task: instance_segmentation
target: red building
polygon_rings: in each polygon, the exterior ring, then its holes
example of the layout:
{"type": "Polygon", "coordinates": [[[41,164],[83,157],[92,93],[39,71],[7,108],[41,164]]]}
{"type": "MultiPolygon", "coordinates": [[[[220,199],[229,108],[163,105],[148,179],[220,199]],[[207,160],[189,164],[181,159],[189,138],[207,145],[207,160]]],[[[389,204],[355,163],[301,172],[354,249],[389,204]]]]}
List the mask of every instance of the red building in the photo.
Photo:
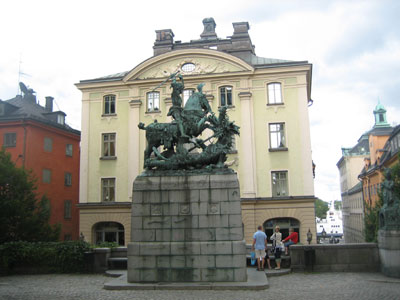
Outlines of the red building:
{"type": "Polygon", "coordinates": [[[33,89],[28,89],[21,83],[21,89],[25,95],[18,95],[14,98],[6,101],[0,101],[0,142],[7,152],[11,153],[12,159],[18,166],[32,170],[37,179],[38,192],[39,196],[46,195],[50,201],[51,215],[50,224],[61,224],[61,240],[79,239],[79,217],[77,207],[79,196],[80,131],[73,129],[65,123],[65,113],[61,111],[53,111],[53,97],[46,97],[46,107],[41,106],[37,101],[33,89]]]}

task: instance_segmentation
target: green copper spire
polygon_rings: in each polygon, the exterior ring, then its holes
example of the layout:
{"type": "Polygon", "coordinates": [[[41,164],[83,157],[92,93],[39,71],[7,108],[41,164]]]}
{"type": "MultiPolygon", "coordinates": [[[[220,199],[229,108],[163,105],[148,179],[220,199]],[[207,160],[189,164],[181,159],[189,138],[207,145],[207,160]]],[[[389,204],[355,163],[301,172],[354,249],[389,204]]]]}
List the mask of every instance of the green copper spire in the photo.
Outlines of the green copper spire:
{"type": "Polygon", "coordinates": [[[387,121],[386,114],[386,110],[379,100],[378,99],[378,103],[375,108],[373,112],[375,117],[375,123],[374,128],[379,127],[388,127],[390,126],[388,122],[387,121]]]}

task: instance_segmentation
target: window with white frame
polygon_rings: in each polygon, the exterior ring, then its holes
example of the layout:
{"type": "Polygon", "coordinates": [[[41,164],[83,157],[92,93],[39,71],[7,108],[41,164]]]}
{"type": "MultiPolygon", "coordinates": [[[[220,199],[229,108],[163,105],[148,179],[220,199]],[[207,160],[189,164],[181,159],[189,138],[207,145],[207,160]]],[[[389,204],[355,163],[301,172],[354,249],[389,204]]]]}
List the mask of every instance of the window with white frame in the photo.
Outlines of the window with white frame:
{"type": "Polygon", "coordinates": [[[108,95],[104,96],[104,101],[103,114],[106,115],[115,114],[116,112],[116,108],[115,110],[116,104],[116,99],[115,95],[108,95]]]}
{"type": "Polygon", "coordinates": [[[158,92],[150,92],[148,93],[147,94],[147,112],[158,112],[160,109],[160,93],[158,92]]]}
{"type": "Polygon", "coordinates": [[[232,94],[232,86],[224,86],[219,88],[220,100],[220,106],[231,106],[233,105],[232,94]]]}
{"type": "Polygon", "coordinates": [[[194,71],[196,67],[196,65],[192,63],[186,63],[181,66],[181,70],[185,73],[190,73],[194,71]]]}
{"type": "Polygon", "coordinates": [[[61,125],[64,125],[65,123],[65,116],[61,114],[57,114],[57,123],[61,125]]]}
{"type": "Polygon", "coordinates": [[[285,128],[285,123],[270,123],[269,125],[270,145],[270,149],[282,149],[282,148],[286,149],[285,128]]]}
{"type": "Polygon", "coordinates": [[[3,146],[6,147],[15,147],[16,145],[16,133],[5,133],[3,139],[3,146]]]}
{"type": "Polygon", "coordinates": [[[286,171],[272,171],[271,174],[272,195],[274,197],[283,197],[288,196],[288,172],[286,171]]]}
{"type": "Polygon", "coordinates": [[[114,202],[115,200],[115,178],[102,178],[101,180],[102,192],[102,196],[101,194],[102,200],[102,202],[114,202]]]}
{"type": "Polygon", "coordinates": [[[183,106],[185,105],[187,101],[194,92],[194,89],[185,89],[183,92],[183,106]]]}
{"type": "Polygon", "coordinates": [[[281,83],[270,83],[267,85],[268,89],[268,104],[283,104],[282,97],[281,83]]]}
{"type": "Polygon", "coordinates": [[[99,222],[101,223],[97,223],[94,227],[95,233],[95,244],[100,244],[106,242],[112,242],[117,243],[119,244],[117,245],[124,246],[125,242],[125,233],[123,225],[119,223],[115,222],[99,222]]]}
{"type": "Polygon", "coordinates": [[[102,148],[103,146],[102,153],[102,157],[115,157],[116,135],[115,133],[105,133],[103,134],[102,135],[102,148]]]}

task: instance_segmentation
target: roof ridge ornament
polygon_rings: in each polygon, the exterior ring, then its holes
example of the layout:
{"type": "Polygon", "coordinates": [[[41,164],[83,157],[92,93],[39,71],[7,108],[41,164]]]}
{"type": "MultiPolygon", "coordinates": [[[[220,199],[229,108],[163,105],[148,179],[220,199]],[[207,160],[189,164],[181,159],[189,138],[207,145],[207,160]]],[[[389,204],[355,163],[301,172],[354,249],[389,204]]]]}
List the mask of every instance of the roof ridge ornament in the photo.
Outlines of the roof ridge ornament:
{"type": "Polygon", "coordinates": [[[215,33],[216,24],[213,18],[211,16],[210,18],[206,18],[202,20],[204,27],[203,33],[200,35],[201,39],[207,39],[205,40],[212,39],[216,39],[218,38],[216,32],[215,33]]]}

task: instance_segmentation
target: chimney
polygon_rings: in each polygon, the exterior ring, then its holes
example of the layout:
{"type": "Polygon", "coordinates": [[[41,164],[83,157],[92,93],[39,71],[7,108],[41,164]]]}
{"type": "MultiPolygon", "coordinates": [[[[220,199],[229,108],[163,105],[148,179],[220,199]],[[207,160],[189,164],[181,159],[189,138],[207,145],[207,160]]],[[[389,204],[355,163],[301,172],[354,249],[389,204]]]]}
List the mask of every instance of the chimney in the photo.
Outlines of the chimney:
{"type": "Polygon", "coordinates": [[[234,32],[232,36],[231,35],[232,45],[233,51],[247,53],[251,53],[255,55],[255,47],[252,43],[248,31],[250,27],[248,22],[234,22],[236,23],[232,23],[234,30],[234,32]]]}
{"type": "Polygon", "coordinates": [[[174,34],[171,29],[165,29],[161,30],[156,30],[156,40],[153,47],[154,51],[154,55],[157,55],[171,51],[173,47],[174,39],[174,34]]]}
{"type": "Polygon", "coordinates": [[[46,100],[45,109],[50,112],[54,111],[53,110],[53,102],[54,98],[50,96],[46,96],[45,98],[46,100]]]}

